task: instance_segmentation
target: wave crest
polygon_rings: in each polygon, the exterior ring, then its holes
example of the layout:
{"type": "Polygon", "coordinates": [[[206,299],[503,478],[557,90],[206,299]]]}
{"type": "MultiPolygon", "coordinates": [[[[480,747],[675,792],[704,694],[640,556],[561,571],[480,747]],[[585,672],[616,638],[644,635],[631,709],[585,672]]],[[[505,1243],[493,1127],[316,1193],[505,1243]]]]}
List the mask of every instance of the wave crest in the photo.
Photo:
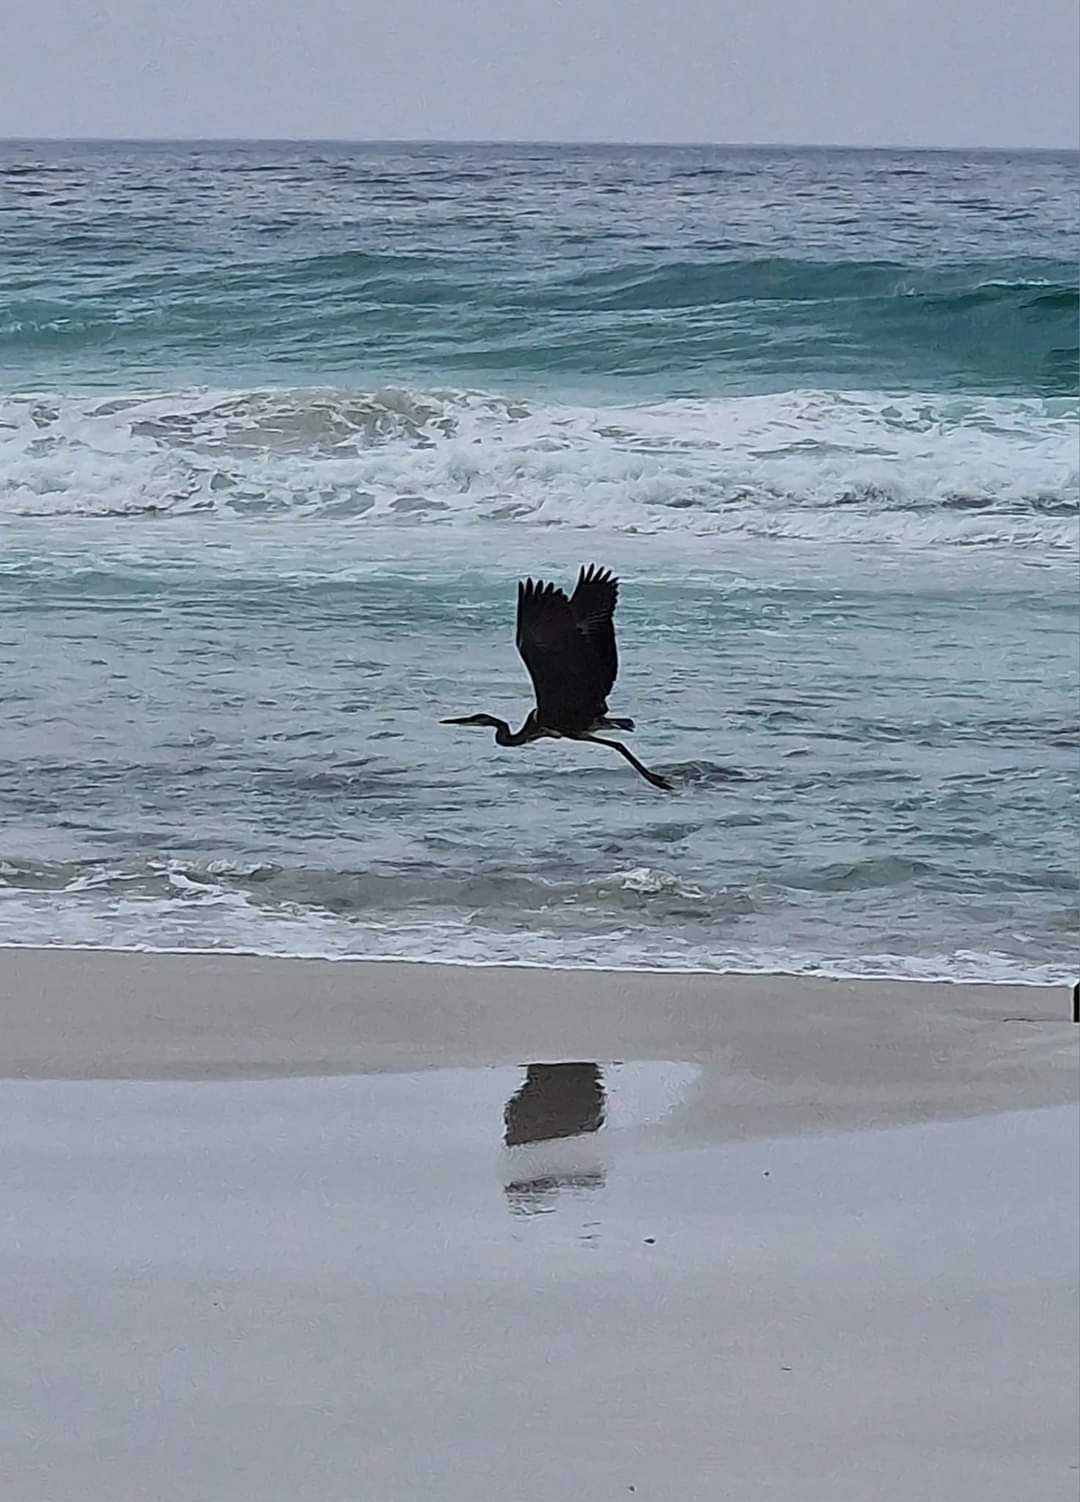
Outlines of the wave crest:
{"type": "Polygon", "coordinates": [[[0,292],[0,348],[10,364],[107,358],[144,369],[222,371],[242,365],[352,370],[360,348],[371,368],[400,369],[403,319],[410,325],[412,369],[571,373],[576,376],[652,376],[663,370],[709,371],[727,385],[751,375],[772,384],[788,370],[821,371],[824,385],[839,385],[857,371],[868,381],[884,370],[906,388],[962,386],[980,390],[1077,394],[1077,289],[1076,264],[1041,256],[935,264],[854,258],[739,257],[704,244],[690,257],[663,251],[591,267],[570,253],[551,271],[523,264],[514,275],[492,275],[486,257],[376,250],[268,254],[265,241],[253,255],[169,268],[146,267],[125,280],[70,277],[69,256],[84,257],[93,246],[69,239],[62,247],[60,284],[48,293],[0,292]]]}

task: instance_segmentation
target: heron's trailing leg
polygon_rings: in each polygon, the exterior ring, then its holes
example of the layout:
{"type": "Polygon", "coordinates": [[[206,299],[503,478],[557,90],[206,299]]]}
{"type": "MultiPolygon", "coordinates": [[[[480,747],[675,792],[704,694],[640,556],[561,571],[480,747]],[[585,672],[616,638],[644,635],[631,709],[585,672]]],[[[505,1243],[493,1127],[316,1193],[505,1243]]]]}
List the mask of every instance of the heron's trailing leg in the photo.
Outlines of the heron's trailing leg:
{"type": "Polygon", "coordinates": [[[635,769],[641,776],[653,786],[663,790],[672,790],[672,785],[669,780],[645,767],[622,742],[607,740],[591,734],[583,734],[573,738],[611,747],[618,751],[635,769]]]}

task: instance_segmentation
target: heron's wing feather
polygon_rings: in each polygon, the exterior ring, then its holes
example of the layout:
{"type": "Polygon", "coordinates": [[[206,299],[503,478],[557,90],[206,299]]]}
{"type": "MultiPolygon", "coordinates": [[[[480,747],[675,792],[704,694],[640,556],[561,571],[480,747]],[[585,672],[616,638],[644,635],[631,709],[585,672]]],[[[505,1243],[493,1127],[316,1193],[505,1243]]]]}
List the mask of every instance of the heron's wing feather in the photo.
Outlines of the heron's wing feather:
{"type": "Polygon", "coordinates": [[[618,594],[618,581],[608,570],[592,565],[582,568],[569,605],[575,618],[589,640],[603,675],[603,698],[609,694],[618,672],[618,661],[613,620],[618,594]]]}
{"type": "Polygon", "coordinates": [[[565,593],[556,586],[529,579],[518,585],[516,644],[533,681],[540,723],[550,728],[570,731],[587,728],[605,712],[604,673],[584,629],[579,622],[565,593]]]}

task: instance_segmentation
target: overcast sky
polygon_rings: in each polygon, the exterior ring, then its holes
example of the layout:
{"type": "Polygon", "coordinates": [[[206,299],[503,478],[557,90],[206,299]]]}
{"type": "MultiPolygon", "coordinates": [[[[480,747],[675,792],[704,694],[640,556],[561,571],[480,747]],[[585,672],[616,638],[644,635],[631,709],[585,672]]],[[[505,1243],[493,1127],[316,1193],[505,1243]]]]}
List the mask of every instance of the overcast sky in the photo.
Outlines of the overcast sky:
{"type": "Polygon", "coordinates": [[[26,0],[7,17],[0,67],[0,136],[183,136],[687,141],[1075,147],[1078,130],[1078,0],[642,0],[136,0],[26,0]]]}

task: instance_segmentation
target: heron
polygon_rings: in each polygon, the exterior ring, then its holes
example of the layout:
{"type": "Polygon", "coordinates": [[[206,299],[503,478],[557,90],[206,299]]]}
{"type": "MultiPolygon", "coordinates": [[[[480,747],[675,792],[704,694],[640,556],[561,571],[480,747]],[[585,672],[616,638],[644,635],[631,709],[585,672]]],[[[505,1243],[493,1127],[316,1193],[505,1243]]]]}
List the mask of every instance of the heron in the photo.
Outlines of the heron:
{"type": "Polygon", "coordinates": [[[516,733],[503,719],[483,712],[444,719],[442,724],[494,728],[496,745],[514,748],[546,738],[575,740],[608,746],[624,757],[647,782],[659,789],[672,790],[669,780],[646,767],[621,741],[597,736],[597,730],[634,731],[633,719],[608,717],[607,699],[618,673],[618,660],[613,619],[620,581],[607,569],[591,565],[581,568],[572,595],[553,584],[529,578],[517,584],[516,646],[532,679],[537,704],[516,733]]]}

